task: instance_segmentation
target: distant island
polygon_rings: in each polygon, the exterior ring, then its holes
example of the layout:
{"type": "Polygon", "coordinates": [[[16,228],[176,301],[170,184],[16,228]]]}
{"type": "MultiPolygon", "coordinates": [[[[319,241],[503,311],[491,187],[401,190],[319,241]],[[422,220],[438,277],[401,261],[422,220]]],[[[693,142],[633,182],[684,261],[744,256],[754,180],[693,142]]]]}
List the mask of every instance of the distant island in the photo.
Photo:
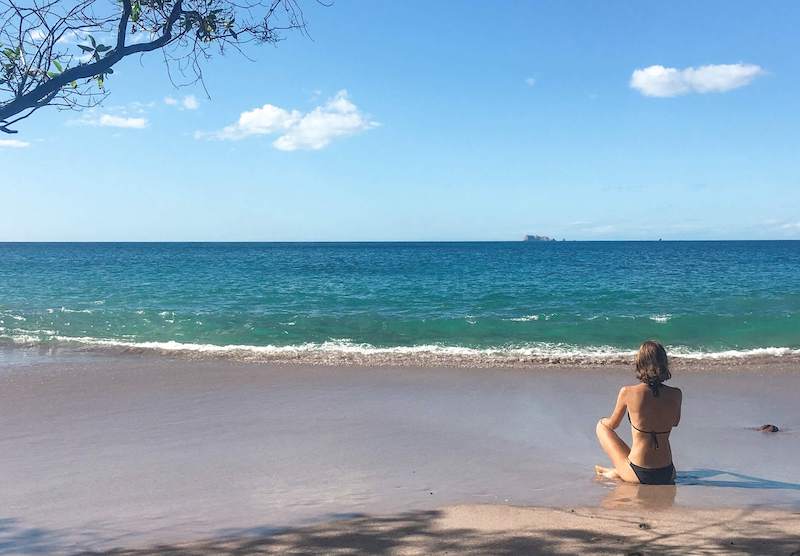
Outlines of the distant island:
{"type": "Polygon", "coordinates": [[[529,242],[539,242],[556,241],[556,239],[547,236],[533,235],[525,235],[524,241],[529,242]]]}

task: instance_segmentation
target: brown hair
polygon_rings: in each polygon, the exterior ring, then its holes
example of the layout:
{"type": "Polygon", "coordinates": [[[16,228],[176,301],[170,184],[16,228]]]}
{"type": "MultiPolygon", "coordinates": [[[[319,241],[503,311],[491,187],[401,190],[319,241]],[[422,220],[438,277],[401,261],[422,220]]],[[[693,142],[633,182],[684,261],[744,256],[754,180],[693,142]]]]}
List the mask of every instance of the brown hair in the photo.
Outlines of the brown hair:
{"type": "Polygon", "coordinates": [[[642,382],[651,386],[651,388],[671,378],[671,374],[669,370],[668,359],[666,351],[662,344],[656,341],[648,340],[641,344],[640,348],[634,359],[637,378],[642,382]]]}

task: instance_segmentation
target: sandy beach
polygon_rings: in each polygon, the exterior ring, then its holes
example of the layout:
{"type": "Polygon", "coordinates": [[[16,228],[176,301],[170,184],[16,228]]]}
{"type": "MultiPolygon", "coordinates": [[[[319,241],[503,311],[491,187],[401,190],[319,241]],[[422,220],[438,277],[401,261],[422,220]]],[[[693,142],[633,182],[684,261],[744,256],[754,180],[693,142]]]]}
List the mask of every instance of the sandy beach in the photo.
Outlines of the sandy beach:
{"type": "Polygon", "coordinates": [[[682,368],[672,382],[685,390],[683,422],[672,437],[679,475],[677,487],[638,487],[594,479],[591,466],[604,460],[594,438],[594,422],[609,412],[616,390],[631,379],[628,368],[584,368],[481,369],[293,366],[179,359],[144,355],[111,356],[85,353],[50,353],[13,349],[0,354],[0,474],[4,478],[0,554],[107,552],[121,554],[184,553],[502,553],[735,553],[790,554],[799,549],[800,486],[798,476],[800,415],[795,408],[800,374],[791,364],[707,370],[682,368]],[[780,426],[779,434],[763,434],[754,429],[767,422],[780,426]]]}

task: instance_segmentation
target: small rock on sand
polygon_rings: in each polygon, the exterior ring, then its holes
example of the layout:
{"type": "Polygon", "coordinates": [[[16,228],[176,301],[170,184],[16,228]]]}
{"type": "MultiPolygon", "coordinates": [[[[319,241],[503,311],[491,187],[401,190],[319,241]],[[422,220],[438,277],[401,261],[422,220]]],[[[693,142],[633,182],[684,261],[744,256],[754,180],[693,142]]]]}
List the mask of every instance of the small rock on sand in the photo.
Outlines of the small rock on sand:
{"type": "Polygon", "coordinates": [[[776,426],[772,424],[766,424],[761,426],[759,429],[762,432],[767,432],[771,433],[778,432],[779,428],[776,426]]]}

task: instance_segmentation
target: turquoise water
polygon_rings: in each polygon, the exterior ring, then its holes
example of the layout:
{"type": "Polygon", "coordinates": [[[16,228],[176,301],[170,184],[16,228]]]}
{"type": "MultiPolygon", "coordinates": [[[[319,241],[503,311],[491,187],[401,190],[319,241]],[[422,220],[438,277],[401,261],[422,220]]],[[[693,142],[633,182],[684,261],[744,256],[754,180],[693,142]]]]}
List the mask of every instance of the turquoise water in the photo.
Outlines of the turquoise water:
{"type": "Polygon", "coordinates": [[[535,361],[563,357],[603,357],[628,353],[645,338],[657,338],[669,345],[676,356],[708,357],[790,353],[800,349],[800,242],[652,242],[235,244],[0,244],[0,342],[9,345],[74,345],[261,356],[319,357],[319,353],[387,357],[509,357],[535,361]]]}

